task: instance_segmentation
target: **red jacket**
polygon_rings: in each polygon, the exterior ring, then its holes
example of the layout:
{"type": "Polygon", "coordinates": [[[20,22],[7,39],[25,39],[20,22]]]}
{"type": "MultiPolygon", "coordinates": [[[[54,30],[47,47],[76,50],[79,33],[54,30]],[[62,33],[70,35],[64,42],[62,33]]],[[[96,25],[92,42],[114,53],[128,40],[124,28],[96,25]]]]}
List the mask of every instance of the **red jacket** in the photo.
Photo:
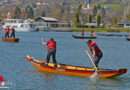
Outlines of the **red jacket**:
{"type": "Polygon", "coordinates": [[[93,53],[92,50],[92,46],[95,46],[96,47],[95,51],[95,55],[97,55],[100,51],[101,53],[101,51],[95,42],[94,40],[89,46],[90,51],[93,53]]]}
{"type": "Polygon", "coordinates": [[[7,33],[9,33],[9,28],[6,28],[5,31],[7,33]]]}
{"type": "Polygon", "coordinates": [[[56,42],[53,40],[49,40],[49,44],[47,46],[47,50],[51,49],[49,48],[56,49],[56,42]]]}
{"type": "Polygon", "coordinates": [[[92,34],[94,32],[92,28],[90,31],[92,34]]]}
{"type": "Polygon", "coordinates": [[[15,31],[15,30],[12,26],[11,31],[13,34],[15,31]]]}

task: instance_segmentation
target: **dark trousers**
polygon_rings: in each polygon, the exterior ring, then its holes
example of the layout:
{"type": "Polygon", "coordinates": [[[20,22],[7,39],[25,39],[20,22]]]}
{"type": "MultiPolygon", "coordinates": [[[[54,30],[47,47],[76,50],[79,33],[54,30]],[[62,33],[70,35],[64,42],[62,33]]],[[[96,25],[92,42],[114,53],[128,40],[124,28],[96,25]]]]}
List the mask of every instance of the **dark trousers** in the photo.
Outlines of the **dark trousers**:
{"type": "Polygon", "coordinates": [[[5,33],[5,38],[8,37],[9,39],[9,33],[5,33]]]}
{"type": "Polygon", "coordinates": [[[97,68],[98,66],[98,64],[103,55],[102,52],[99,52],[96,56],[95,54],[94,60],[93,60],[97,68]]]}
{"type": "Polygon", "coordinates": [[[48,64],[50,60],[51,55],[52,57],[53,62],[56,66],[57,62],[55,56],[56,58],[56,50],[54,49],[49,49],[47,54],[46,61],[48,64]]]}
{"type": "Polygon", "coordinates": [[[11,33],[11,39],[13,35],[14,40],[15,38],[15,33],[11,33]]]}

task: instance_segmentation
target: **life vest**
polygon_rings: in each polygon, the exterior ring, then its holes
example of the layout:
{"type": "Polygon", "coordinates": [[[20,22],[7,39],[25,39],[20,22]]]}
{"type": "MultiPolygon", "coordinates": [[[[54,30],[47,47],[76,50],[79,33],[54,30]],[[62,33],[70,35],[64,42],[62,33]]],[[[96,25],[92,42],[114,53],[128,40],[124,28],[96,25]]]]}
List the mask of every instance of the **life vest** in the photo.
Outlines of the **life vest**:
{"type": "Polygon", "coordinates": [[[84,30],[82,28],[81,32],[84,33],[84,30]]]}
{"type": "Polygon", "coordinates": [[[0,82],[3,82],[4,81],[3,76],[0,76],[0,82]]]}
{"type": "Polygon", "coordinates": [[[95,55],[97,55],[100,51],[101,53],[101,51],[97,45],[96,44],[94,40],[89,46],[90,51],[93,53],[92,50],[92,46],[95,46],[96,47],[95,51],[95,55]]]}
{"type": "Polygon", "coordinates": [[[92,34],[94,32],[92,28],[90,31],[92,34]]]}
{"type": "Polygon", "coordinates": [[[5,31],[7,33],[9,33],[9,28],[6,28],[5,31]]]}
{"type": "Polygon", "coordinates": [[[53,40],[49,40],[49,44],[47,46],[47,50],[51,49],[49,48],[56,49],[56,42],[53,40]]]}
{"type": "Polygon", "coordinates": [[[15,31],[14,27],[13,29],[12,27],[11,32],[14,33],[15,31]]]}

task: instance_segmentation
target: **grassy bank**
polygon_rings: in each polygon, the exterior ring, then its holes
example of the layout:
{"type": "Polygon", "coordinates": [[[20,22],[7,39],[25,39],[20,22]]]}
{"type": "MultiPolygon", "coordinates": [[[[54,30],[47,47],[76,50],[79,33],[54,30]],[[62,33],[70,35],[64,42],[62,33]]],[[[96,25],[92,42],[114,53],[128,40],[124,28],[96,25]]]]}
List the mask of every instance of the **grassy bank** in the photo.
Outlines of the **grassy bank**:
{"type": "MultiPolygon", "coordinates": [[[[108,32],[112,31],[116,32],[117,30],[117,29],[114,29],[112,30],[108,28],[93,28],[94,32],[108,32]]],[[[118,31],[123,32],[130,32],[130,28],[118,28],[118,30],[118,31]]],[[[75,27],[72,27],[68,29],[72,29],[78,32],[81,31],[82,28],[75,27]]],[[[92,28],[83,28],[85,32],[89,32],[92,28]]]]}

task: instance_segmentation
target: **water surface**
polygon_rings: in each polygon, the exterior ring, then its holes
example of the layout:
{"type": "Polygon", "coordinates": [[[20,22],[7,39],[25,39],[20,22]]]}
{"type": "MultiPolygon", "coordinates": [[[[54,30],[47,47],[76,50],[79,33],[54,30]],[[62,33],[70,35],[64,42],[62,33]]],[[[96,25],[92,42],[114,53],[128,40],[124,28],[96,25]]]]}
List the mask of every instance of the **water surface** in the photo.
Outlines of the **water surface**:
{"type": "MultiPolygon", "coordinates": [[[[114,36],[110,37],[98,36],[98,38],[94,40],[98,45],[101,49],[104,55],[100,62],[99,67],[101,68],[110,69],[127,68],[128,72],[125,74],[115,79],[97,80],[92,80],[89,78],[74,77],[70,76],[55,74],[47,74],[40,72],[27,61],[26,56],[28,54],[33,57],[37,59],[45,60],[47,52],[46,48],[47,47],[42,45],[41,38],[44,37],[45,41],[48,41],[50,37],[52,37],[56,40],[57,44],[57,54],[56,58],[59,63],[81,66],[93,67],[92,66],[92,64],[85,51],[88,47],[86,44],[86,38],[85,40],[79,39],[75,39],[70,35],[77,35],[80,33],[78,32],[25,32],[16,32],[16,36],[20,38],[20,39],[19,43],[12,43],[0,41],[0,71],[0,75],[4,76],[5,82],[9,82],[13,83],[10,86],[10,90],[111,90],[120,90],[124,89],[125,90],[129,90],[130,88],[130,75],[129,77],[130,71],[130,42],[126,40],[126,37],[118,37],[114,36]]],[[[0,31],[0,37],[4,36],[4,32],[0,31]]],[[[86,36],[89,33],[85,33],[86,36]]],[[[122,34],[126,34],[124,33],[119,33],[122,34]]]]}

